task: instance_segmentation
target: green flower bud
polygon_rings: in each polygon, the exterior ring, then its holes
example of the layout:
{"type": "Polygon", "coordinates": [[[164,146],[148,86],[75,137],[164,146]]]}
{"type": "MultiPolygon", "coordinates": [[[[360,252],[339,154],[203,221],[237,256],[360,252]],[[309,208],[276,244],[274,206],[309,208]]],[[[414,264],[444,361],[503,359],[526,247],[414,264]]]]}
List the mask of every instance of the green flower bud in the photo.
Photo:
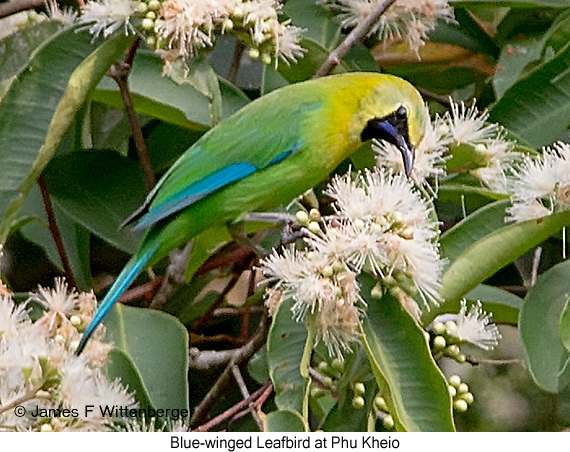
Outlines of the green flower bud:
{"type": "Polygon", "coordinates": [[[365,225],[364,221],[360,219],[357,219],[353,221],[353,224],[356,230],[362,231],[364,229],[365,225]]]}
{"type": "Polygon", "coordinates": [[[298,223],[304,226],[307,226],[309,223],[309,219],[308,215],[305,211],[301,210],[299,210],[295,215],[296,219],[298,223]]]}
{"type": "Polygon", "coordinates": [[[460,352],[460,350],[458,346],[454,344],[447,347],[446,352],[448,355],[449,356],[453,357],[457,356],[460,352]]]}
{"type": "Polygon", "coordinates": [[[342,372],[344,369],[344,361],[339,358],[336,358],[332,361],[331,366],[334,370],[338,372],[342,372]]]}
{"type": "Polygon", "coordinates": [[[372,288],[371,293],[372,298],[377,299],[381,299],[383,296],[384,292],[381,284],[377,284],[372,288]]]}
{"type": "Polygon", "coordinates": [[[248,53],[249,57],[252,59],[257,59],[259,58],[260,54],[259,50],[255,48],[251,48],[248,53]]]}
{"type": "Polygon", "coordinates": [[[474,397],[472,393],[468,392],[465,393],[460,395],[461,399],[465,400],[469,405],[473,403],[474,399],[474,397]]]}
{"type": "Polygon", "coordinates": [[[345,299],[341,297],[336,300],[336,305],[339,309],[340,308],[345,305],[345,299]]]}
{"type": "Polygon", "coordinates": [[[352,404],[353,408],[357,409],[361,409],[364,407],[365,403],[365,402],[364,398],[360,396],[357,396],[352,399],[352,404]]]}
{"type": "Polygon", "coordinates": [[[146,3],[142,2],[138,4],[137,9],[139,13],[144,14],[148,11],[148,6],[146,3]]]}
{"type": "Polygon", "coordinates": [[[69,320],[70,320],[70,323],[77,328],[77,327],[81,325],[82,321],[82,319],[77,315],[72,315],[69,320]]]}
{"type": "Polygon", "coordinates": [[[321,271],[322,276],[329,278],[333,276],[334,272],[334,270],[332,266],[328,265],[326,265],[321,271]]]}
{"type": "Polygon", "coordinates": [[[435,336],[433,342],[433,347],[435,350],[439,350],[445,348],[446,346],[446,341],[444,337],[442,336],[435,336]]]}
{"type": "Polygon", "coordinates": [[[458,354],[455,358],[455,360],[459,363],[465,363],[466,359],[466,356],[463,354],[458,354]]]}
{"type": "Polygon", "coordinates": [[[388,407],[385,400],[382,396],[377,396],[374,400],[374,404],[377,409],[382,411],[386,412],[388,411],[388,407]]]}
{"type": "Polygon", "coordinates": [[[315,234],[319,234],[321,231],[319,223],[315,221],[311,221],[308,226],[309,231],[310,231],[315,234]]]}
{"type": "Polygon", "coordinates": [[[314,208],[310,210],[309,215],[311,220],[316,221],[320,221],[321,219],[321,215],[319,210],[315,208],[314,208]]]}
{"type": "Polygon", "coordinates": [[[150,0],[148,3],[148,8],[153,11],[158,11],[161,7],[161,2],[158,0],[150,0]]]}
{"type": "Polygon", "coordinates": [[[455,388],[459,388],[459,387],[461,383],[461,378],[457,375],[451,375],[448,380],[449,384],[455,387],[455,388]]]}
{"type": "Polygon", "coordinates": [[[455,410],[459,412],[463,412],[467,411],[468,407],[468,405],[466,401],[462,399],[458,399],[454,401],[453,405],[455,410]]]}
{"type": "Polygon", "coordinates": [[[148,11],[145,16],[147,18],[154,20],[156,19],[156,15],[154,11],[148,11]]]}
{"type": "Polygon", "coordinates": [[[236,18],[242,18],[244,14],[243,8],[237,7],[233,9],[232,16],[236,18]]]}
{"type": "Polygon", "coordinates": [[[467,384],[465,383],[459,383],[461,384],[457,387],[458,391],[459,394],[463,393],[467,393],[469,390],[469,388],[467,384]]]}
{"type": "Polygon", "coordinates": [[[457,392],[456,388],[450,385],[448,385],[448,390],[452,398],[456,396],[457,392]]]}
{"type": "Polygon", "coordinates": [[[48,423],[46,423],[41,425],[40,430],[42,432],[51,432],[53,431],[52,426],[48,423]]]}
{"type": "Polygon", "coordinates": [[[445,323],[446,331],[448,335],[456,336],[458,327],[457,326],[456,322],[452,321],[448,321],[446,322],[445,323]]]}
{"type": "Polygon", "coordinates": [[[153,19],[148,18],[144,18],[142,21],[141,25],[144,30],[150,30],[154,29],[155,23],[153,19]]]}
{"type": "Polygon", "coordinates": [[[270,65],[272,61],[271,55],[265,53],[261,55],[260,61],[265,65],[270,65]]]}
{"type": "Polygon", "coordinates": [[[323,385],[328,388],[331,388],[333,384],[332,378],[325,376],[322,381],[323,385]]]}
{"type": "Polygon", "coordinates": [[[328,370],[328,365],[326,361],[322,361],[318,364],[317,368],[320,372],[324,372],[328,370]]]}
{"type": "Polygon", "coordinates": [[[365,386],[362,382],[358,382],[354,384],[353,389],[354,393],[357,395],[364,395],[365,391],[365,386]]]}
{"type": "Polygon", "coordinates": [[[155,47],[156,43],[156,38],[153,36],[148,36],[146,39],[146,43],[148,47],[153,48],[155,47]]]}
{"type": "Polygon", "coordinates": [[[446,330],[445,325],[441,322],[434,322],[433,326],[432,327],[432,332],[436,335],[442,335],[444,334],[446,330]]]}
{"type": "Polygon", "coordinates": [[[335,261],[333,264],[333,269],[335,273],[340,273],[346,270],[346,268],[344,264],[340,261],[335,261]]]}
{"type": "Polygon", "coordinates": [[[388,430],[393,429],[395,424],[391,415],[387,415],[383,420],[382,423],[385,429],[388,430]]]}
{"type": "Polygon", "coordinates": [[[234,26],[234,24],[232,20],[231,19],[227,19],[223,24],[223,28],[225,31],[229,31],[233,30],[234,26]]]}

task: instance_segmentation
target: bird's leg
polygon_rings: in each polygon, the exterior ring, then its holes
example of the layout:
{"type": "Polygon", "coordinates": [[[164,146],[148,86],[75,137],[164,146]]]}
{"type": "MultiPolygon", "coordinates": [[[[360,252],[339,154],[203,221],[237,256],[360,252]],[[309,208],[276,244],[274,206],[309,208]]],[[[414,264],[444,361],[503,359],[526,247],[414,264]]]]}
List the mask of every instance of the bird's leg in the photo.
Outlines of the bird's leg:
{"type": "Polygon", "coordinates": [[[283,226],[281,233],[281,244],[288,244],[306,236],[305,232],[296,220],[295,216],[290,214],[277,212],[253,212],[245,215],[242,221],[247,222],[272,223],[273,224],[282,224],[283,226]]]}
{"type": "Polygon", "coordinates": [[[235,242],[248,248],[252,250],[261,257],[266,257],[268,254],[267,250],[266,250],[247,236],[245,225],[243,221],[237,222],[231,222],[227,224],[227,228],[230,235],[235,242]]]}

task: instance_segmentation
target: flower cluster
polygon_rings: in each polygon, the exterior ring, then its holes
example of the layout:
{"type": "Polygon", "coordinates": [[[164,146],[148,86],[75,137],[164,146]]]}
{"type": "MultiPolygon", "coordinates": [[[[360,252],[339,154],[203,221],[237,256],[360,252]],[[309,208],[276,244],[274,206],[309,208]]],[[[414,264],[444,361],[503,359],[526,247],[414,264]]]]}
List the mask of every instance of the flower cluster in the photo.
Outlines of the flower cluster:
{"type": "Polygon", "coordinates": [[[288,63],[302,56],[304,51],[299,44],[301,29],[291,25],[289,21],[279,22],[280,3],[275,0],[101,0],[88,2],[79,21],[85,24],[93,35],[109,35],[124,26],[125,33],[137,33],[168,62],[178,58],[186,59],[193,56],[201,49],[213,46],[217,36],[226,33],[235,35],[251,47],[249,54],[253,58],[259,58],[265,65],[280,60],[288,63]]]}
{"type": "MultiPolygon", "coordinates": [[[[438,19],[449,22],[454,20],[453,9],[446,0],[397,0],[384,13],[370,31],[370,35],[377,34],[380,40],[399,38],[403,39],[414,53],[418,53],[420,47],[424,45],[429,32],[433,30],[438,19]]],[[[354,27],[371,13],[382,0],[326,0],[327,4],[333,9],[338,11],[342,26],[348,28],[354,27]]]]}
{"type": "Polygon", "coordinates": [[[31,296],[26,304],[16,304],[10,294],[5,293],[0,296],[0,430],[31,431],[99,431],[112,429],[112,421],[98,410],[86,413],[86,406],[112,405],[135,406],[134,399],[118,381],[109,381],[102,370],[112,345],[101,341],[104,334],[103,326],[99,328],[81,356],[76,356],[74,352],[79,342],[81,333],[92,317],[96,307],[96,299],[92,293],[78,293],[69,289],[62,279],[56,281],[56,287],[50,290],[42,288],[31,296]],[[33,304],[43,307],[43,313],[34,323],[27,308],[33,304]],[[25,408],[25,414],[19,417],[13,408],[16,404],[25,408]]]}
{"type": "Polygon", "coordinates": [[[300,251],[287,249],[280,253],[275,252],[262,262],[262,269],[269,279],[277,281],[273,289],[268,290],[267,303],[272,312],[284,296],[295,301],[293,312],[296,319],[301,320],[309,313],[315,316],[319,338],[328,346],[331,355],[340,357],[357,337],[357,328],[363,305],[357,275],[364,271],[374,276],[379,282],[372,295],[380,295],[386,290],[391,292],[413,316],[419,317],[419,307],[412,297],[417,295],[426,309],[438,304],[438,293],[443,266],[437,247],[437,223],[433,218],[430,206],[424,201],[405,177],[379,169],[372,172],[368,171],[353,178],[349,175],[335,178],[325,192],[334,202],[335,215],[321,218],[318,211],[311,211],[310,216],[303,212],[296,217],[309,231],[305,240],[306,248],[300,251]]]}
{"type": "Polygon", "coordinates": [[[521,221],[546,216],[557,212],[570,210],[570,144],[559,142],[548,148],[538,157],[534,158],[529,156],[525,157],[521,164],[513,169],[513,173],[510,179],[512,205],[507,211],[507,220],[521,221]]]}

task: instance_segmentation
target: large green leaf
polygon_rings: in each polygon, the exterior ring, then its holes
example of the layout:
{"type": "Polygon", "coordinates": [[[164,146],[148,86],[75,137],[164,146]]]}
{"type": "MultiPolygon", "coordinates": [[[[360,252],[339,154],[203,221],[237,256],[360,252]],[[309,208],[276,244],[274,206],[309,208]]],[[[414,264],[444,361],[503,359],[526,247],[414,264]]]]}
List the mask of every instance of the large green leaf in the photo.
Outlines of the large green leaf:
{"type": "Polygon", "coordinates": [[[490,111],[491,120],[499,122],[524,138],[537,147],[549,144],[559,138],[567,128],[570,122],[570,72],[568,68],[570,64],[570,41],[551,59],[537,68],[511,87],[495,105],[490,111]]]}
{"type": "Polygon", "coordinates": [[[188,335],[186,330],[178,320],[168,314],[154,310],[135,308],[117,304],[110,312],[104,321],[107,331],[107,337],[114,343],[114,347],[126,355],[134,365],[143,383],[152,406],[158,409],[188,409],[188,382],[187,378],[188,360],[188,335]]]}
{"type": "Polygon", "coordinates": [[[0,243],[6,240],[10,227],[24,198],[52,157],[89,93],[133,39],[122,34],[103,42],[97,41],[87,32],[71,28],[57,34],[34,52],[28,65],[17,76],[0,104],[0,216],[3,220],[0,226],[0,243]]]}
{"type": "Polygon", "coordinates": [[[280,304],[273,318],[267,341],[267,360],[270,374],[276,394],[275,401],[280,410],[292,410],[304,415],[306,398],[307,380],[301,374],[301,366],[304,351],[308,336],[307,329],[304,322],[298,322],[293,319],[291,310],[293,299],[287,299],[280,304]]]}
{"type": "Polygon", "coordinates": [[[519,326],[520,335],[527,355],[530,373],[535,381],[542,389],[552,392],[561,392],[570,382],[570,353],[563,345],[559,330],[562,312],[570,297],[570,261],[565,261],[553,267],[539,277],[536,283],[529,291],[526,297],[520,313],[519,326]]]}
{"type": "Polygon", "coordinates": [[[518,257],[570,224],[570,212],[563,212],[539,219],[535,219],[509,225],[490,234],[477,241],[465,250],[447,269],[442,278],[442,287],[440,294],[444,302],[438,311],[427,313],[424,320],[430,321],[439,311],[447,309],[447,304],[459,299],[476,286],[518,257]]]}
{"type": "Polygon", "coordinates": [[[374,279],[365,275],[361,278],[362,294],[368,305],[367,314],[362,323],[364,335],[362,339],[379,386],[387,402],[398,429],[409,431],[454,431],[454,426],[452,415],[451,400],[445,378],[434,361],[424,333],[396,299],[387,294],[380,300],[372,298],[370,292],[375,283],[374,279]],[[387,386],[390,395],[383,389],[387,386]]]}
{"type": "Polygon", "coordinates": [[[72,218],[81,225],[115,246],[129,253],[134,253],[139,246],[142,234],[133,232],[130,228],[119,229],[119,225],[142,203],[145,197],[145,190],[139,165],[135,162],[112,151],[85,151],[72,153],[54,158],[46,170],[45,175],[47,185],[54,202],[72,218]]]}
{"type": "MultiPolygon", "coordinates": [[[[186,128],[204,130],[210,127],[212,123],[210,112],[210,99],[190,84],[178,84],[170,78],[162,75],[163,60],[156,54],[141,50],[136,57],[129,78],[129,88],[131,92],[136,112],[186,128]]],[[[220,87],[222,98],[222,117],[227,117],[247,104],[249,100],[245,94],[227,81],[220,79],[220,87]]],[[[124,108],[116,82],[106,77],[99,84],[91,97],[95,101],[118,108],[124,108]]]]}
{"type": "Polygon", "coordinates": [[[477,210],[473,213],[447,231],[441,236],[440,243],[440,247],[441,257],[448,260],[448,264],[452,264],[464,251],[476,242],[491,233],[506,226],[504,221],[505,215],[505,210],[510,204],[510,200],[500,200],[487,205],[477,210]]]}
{"type": "Polygon", "coordinates": [[[264,417],[264,430],[268,432],[306,432],[308,428],[305,424],[300,414],[295,411],[287,410],[279,410],[268,413],[264,417]]]}
{"type": "Polygon", "coordinates": [[[54,20],[47,20],[18,30],[4,38],[0,40],[0,81],[17,75],[24,66],[28,63],[31,52],[57,32],[64,28],[64,24],[54,20]]]}
{"type": "Polygon", "coordinates": [[[569,353],[570,351],[570,303],[568,300],[564,307],[562,314],[560,318],[560,323],[559,327],[560,337],[564,346],[569,353]]]}

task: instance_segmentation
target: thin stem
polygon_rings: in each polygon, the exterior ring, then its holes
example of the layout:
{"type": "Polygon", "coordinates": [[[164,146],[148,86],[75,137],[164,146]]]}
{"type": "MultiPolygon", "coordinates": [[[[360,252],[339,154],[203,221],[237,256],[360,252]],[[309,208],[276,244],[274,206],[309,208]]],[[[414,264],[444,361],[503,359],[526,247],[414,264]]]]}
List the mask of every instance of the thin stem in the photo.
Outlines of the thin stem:
{"type": "Polygon", "coordinates": [[[34,386],[27,392],[21,396],[15,399],[11,402],[3,406],[0,406],[0,414],[15,408],[15,407],[36,397],[38,392],[41,388],[45,382],[42,382],[34,386]]]}
{"type": "Polygon", "coordinates": [[[209,421],[193,430],[195,432],[200,432],[209,431],[210,429],[231,418],[244,409],[248,409],[250,402],[260,399],[266,392],[271,393],[273,389],[272,383],[267,382],[249,397],[239,402],[235,405],[209,421]]]}
{"type": "Polygon", "coordinates": [[[77,287],[76,281],[74,277],[68,257],[65,250],[61,233],[56,221],[55,215],[45,180],[43,175],[40,175],[38,179],[41,195],[44,205],[48,222],[50,232],[54,240],[64,271],[67,281],[71,287],[77,287]]]}
{"type": "Polygon", "coordinates": [[[145,184],[148,191],[152,189],[156,182],[154,171],[150,159],[138,117],[135,111],[133,102],[128,83],[128,77],[138,48],[140,44],[140,39],[136,39],[130,47],[124,61],[115,63],[109,70],[108,75],[115,80],[118,86],[125,108],[128,120],[133,134],[133,138],[143,172],[145,184]]]}
{"type": "Polygon", "coordinates": [[[384,0],[383,2],[379,3],[369,15],[353,29],[340,45],[330,53],[328,57],[317,71],[313,77],[313,79],[328,75],[342,60],[353,46],[364,39],[369,33],[373,26],[387,9],[396,1],[394,0],[384,0]]]}
{"type": "Polygon", "coordinates": [[[47,0],[16,0],[0,4],[0,19],[23,11],[38,8],[46,5],[47,0]]]}
{"type": "Polygon", "coordinates": [[[439,95],[430,91],[426,90],[422,88],[417,88],[418,90],[424,98],[430,99],[435,101],[449,109],[450,109],[452,104],[451,103],[450,98],[446,96],[439,95]]]}
{"type": "Polygon", "coordinates": [[[139,286],[133,288],[127,291],[120,297],[119,302],[125,304],[132,302],[153,293],[156,289],[160,287],[163,281],[164,277],[160,275],[152,280],[146,283],[139,286]]]}
{"type": "Polygon", "coordinates": [[[245,44],[239,39],[237,39],[236,42],[232,62],[228,74],[228,79],[232,84],[236,84],[242,57],[243,53],[245,49],[245,44]]]}
{"type": "Polygon", "coordinates": [[[487,359],[482,359],[476,358],[470,355],[466,355],[466,362],[474,366],[482,364],[491,365],[505,365],[520,364],[521,360],[516,358],[512,359],[501,360],[487,359]]]}

